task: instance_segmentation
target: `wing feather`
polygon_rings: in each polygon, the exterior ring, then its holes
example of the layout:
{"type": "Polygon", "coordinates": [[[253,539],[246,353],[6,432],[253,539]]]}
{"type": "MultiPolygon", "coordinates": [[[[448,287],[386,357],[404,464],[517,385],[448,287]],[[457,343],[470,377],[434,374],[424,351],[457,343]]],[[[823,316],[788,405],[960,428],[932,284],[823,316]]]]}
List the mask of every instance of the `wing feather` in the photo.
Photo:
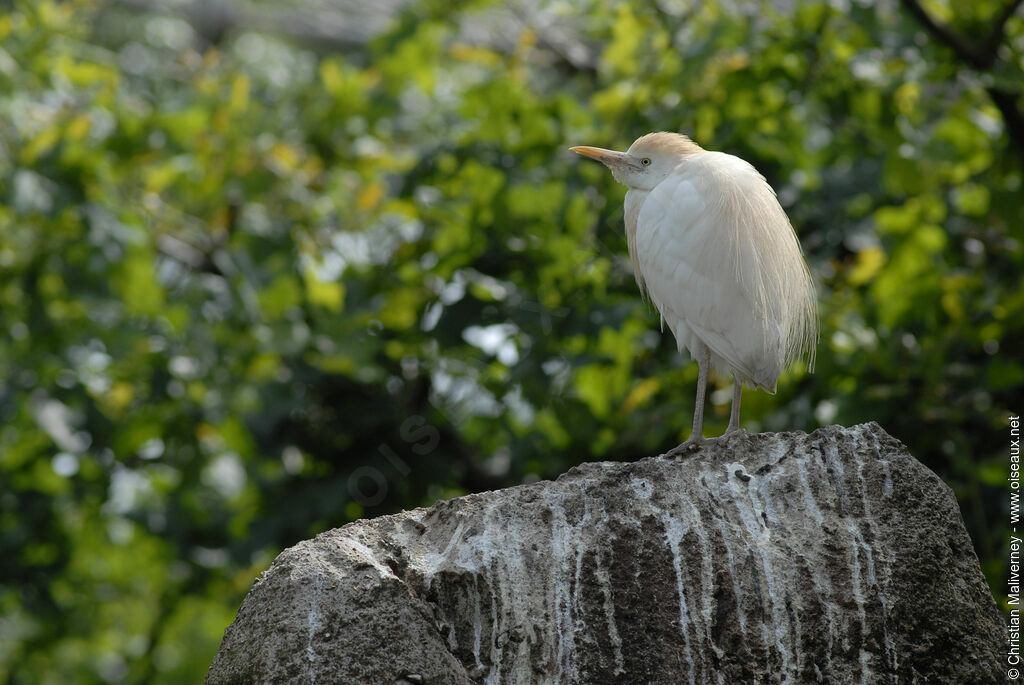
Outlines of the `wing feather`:
{"type": "Polygon", "coordinates": [[[706,344],[719,364],[726,364],[754,385],[773,391],[782,368],[807,352],[813,365],[813,348],[817,337],[814,287],[791,225],[767,182],[747,162],[726,154],[707,152],[687,158],[646,196],[638,213],[634,243],[643,286],[677,339],[678,346],[694,353],[698,341],[706,344]]]}

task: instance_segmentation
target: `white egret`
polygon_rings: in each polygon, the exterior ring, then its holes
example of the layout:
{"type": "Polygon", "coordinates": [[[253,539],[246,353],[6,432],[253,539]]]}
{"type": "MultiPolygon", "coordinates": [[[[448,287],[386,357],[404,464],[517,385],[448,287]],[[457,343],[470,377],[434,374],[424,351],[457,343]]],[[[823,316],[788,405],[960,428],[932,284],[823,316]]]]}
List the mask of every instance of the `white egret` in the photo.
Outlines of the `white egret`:
{"type": "Polygon", "coordinates": [[[794,231],[771,186],[749,163],[733,155],[705,150],[685,136],[661,131],[640,137],[625,153],[586,146],[571,147],[572,151],[607,165],[618,182],[630,188],[625,197],[625,231],[635,278],[674,335],[680,353],[684,347],[700,366],[692,432],[684,446],[703,443],[703,410],[709,367],[732,372],[734,383],[730,421],[725,436],[739,429],[739,411],[743,384],[774,393],[780,373],[797,359],[806,356],[812,371],[818,334],[815,288],[794,231]]]}

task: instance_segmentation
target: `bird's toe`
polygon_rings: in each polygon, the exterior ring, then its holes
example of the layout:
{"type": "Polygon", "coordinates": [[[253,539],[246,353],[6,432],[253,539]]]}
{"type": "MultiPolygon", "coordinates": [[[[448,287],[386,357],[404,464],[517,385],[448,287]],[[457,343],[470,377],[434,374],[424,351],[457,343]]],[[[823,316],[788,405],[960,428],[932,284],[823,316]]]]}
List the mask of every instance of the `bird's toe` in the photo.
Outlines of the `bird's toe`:
{"type": "Polygon", "coordinates": [[[671,450],[667,452],[664,456],[669,457],[686,456],[699,450],[701,446],[709,442],[709,439],[699,436],[691,436],[687,440],[671,450]]]}

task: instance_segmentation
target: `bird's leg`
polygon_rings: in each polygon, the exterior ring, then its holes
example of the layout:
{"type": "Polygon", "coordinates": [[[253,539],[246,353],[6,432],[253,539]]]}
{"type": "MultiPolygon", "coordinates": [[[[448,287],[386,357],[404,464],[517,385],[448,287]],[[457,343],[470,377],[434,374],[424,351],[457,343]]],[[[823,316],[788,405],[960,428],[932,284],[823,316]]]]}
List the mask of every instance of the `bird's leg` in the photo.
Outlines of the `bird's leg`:
{"type": "Polygon", "coordinates": [[[710,349],[701,342],[701,348],[698,353],[698,359],[699,371],[693,424],[690,437],[683,443],[682,447],[696,446],[704,442],[703,431],[703,422],[705,398],[707,379],[710,363],[710,349]]]}
{"type": "Polygon", "coordinates": [[[727,435],[735,431],[740,430],[739,419],[742,390],[742,382],[739,375],[735,375],[733,394],[731,406],[731,412],[729,425],[725,433],[727,435]]]}

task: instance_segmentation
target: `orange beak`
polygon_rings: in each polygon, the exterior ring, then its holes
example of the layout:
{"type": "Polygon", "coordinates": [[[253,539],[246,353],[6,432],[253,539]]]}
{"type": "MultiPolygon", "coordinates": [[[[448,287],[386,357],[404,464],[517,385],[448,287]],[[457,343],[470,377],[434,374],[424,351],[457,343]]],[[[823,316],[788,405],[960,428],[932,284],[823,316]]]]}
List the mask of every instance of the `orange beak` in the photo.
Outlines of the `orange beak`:
{"type": "Polygon", "coordinates": [[[576,146],[569,149],[580,155],[600,162],[608,166],[624,164],[625,158],[625,153],[601,148],[586,146],[576,146]]]}

